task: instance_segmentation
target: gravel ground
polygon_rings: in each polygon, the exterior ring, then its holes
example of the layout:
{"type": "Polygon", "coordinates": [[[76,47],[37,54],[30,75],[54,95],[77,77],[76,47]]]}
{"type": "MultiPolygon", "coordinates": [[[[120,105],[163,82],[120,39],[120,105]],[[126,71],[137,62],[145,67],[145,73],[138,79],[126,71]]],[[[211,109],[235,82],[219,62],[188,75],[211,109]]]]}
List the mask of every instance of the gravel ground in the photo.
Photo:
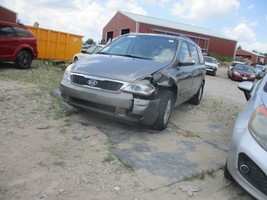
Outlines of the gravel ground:
{"type": "MultiPolygon", "coordinates": [[[[224,179],[222,168],[212,169],[194,177],[153,189],[149,186],[153,180],[162,181],[161,177],[152,177],[143,171],[135,170],[132,166],[126,165],[111,153],[117,149],[126,148],[133,144],[144,142],[142,132],[146,132],[145,137],[149,137],[155,145],[160,146],[166,141],[166,149],[173,141],[167,140],[170,135],[161,133],[151,135],[151,131],[138,126],[134,127],[103,118],[97,115],[91,115],[71,108],[58,102],[58,98],[52,95],[50,91],[37,84],[11,80],[7,74],[11,75],[18,72],[13,66],[1,64],[0,73],[0,160],[0,200],[59,199],[65,200],[72,199],[90,199],[94,200],[101,199],[145,200],[153,199],[186,200],[190,199],[217,200],[251,200],[252,198],[237,185],[224,179]],[[119,130],[118,134],[126,137],[127,132],[137,132],[132,137],[129,143],[118,143],[105,132],[108,130],[119,130]]],[[[221,149],[227,151],[236,114],[240,111],[246,102],[243,94],[237,88],[238,83],[227,79],[226,74],[226,67],[220,67],[216,77],[207,76],[204,98],[200,106],[196,107],[186,104],[175,108],[168,131],[180,139],[190,139],[201,138],[221,145],[221,149]],[[212,139],[209,133],[213,133],[212,139]]],[[[222,151],[219,163],[225,163],[226,152],[222,151]]],[[[198,147],[206,153],[203,153],[207,159],[213,152],[205,152],[205,147],[198,147]]],[[[201,154],[197,160],[195,156],[191,157],[201,163],[201,154]]],[[[35,64],[29,73],[33,73],[36,68],[35,64]]]]}

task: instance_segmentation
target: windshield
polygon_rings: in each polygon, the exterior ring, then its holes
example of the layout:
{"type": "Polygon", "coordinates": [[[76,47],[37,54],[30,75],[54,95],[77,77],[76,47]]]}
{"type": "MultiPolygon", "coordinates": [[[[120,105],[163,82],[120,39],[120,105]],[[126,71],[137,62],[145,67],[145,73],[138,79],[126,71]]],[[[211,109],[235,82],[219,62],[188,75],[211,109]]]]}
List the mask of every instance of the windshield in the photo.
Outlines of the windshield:
{"type": "Polygon", "coordinates": [[[216,64],[217,63],[215,58],[209,57],[204,57],[205,62],[214,63],[216,64]]]}
{"type": "Polygon", "coordinates": [[[260,65],[256,65],[256,67],[254,68],[258,69],[263,70],[264,66],[260,65]]]}
{"type": "Polygon", "coordinates": [[[176,52],[177,46],[177,41],[166,37],[157,36],[153,35],[128,35],[119,38],[103,49],[99,53],[105,54],[125,56],[137,58],[144,59],[154,60],[160,62],[171,62],[173,59],[176,52]]]}
{"type": "Polygon", "coordinates": [[[238,64],[237,65],[236,64],[234,68],[236,69],[234,70],[247,72],[253,73],[254,72],[252,68],[246,65],[238,64]]]}

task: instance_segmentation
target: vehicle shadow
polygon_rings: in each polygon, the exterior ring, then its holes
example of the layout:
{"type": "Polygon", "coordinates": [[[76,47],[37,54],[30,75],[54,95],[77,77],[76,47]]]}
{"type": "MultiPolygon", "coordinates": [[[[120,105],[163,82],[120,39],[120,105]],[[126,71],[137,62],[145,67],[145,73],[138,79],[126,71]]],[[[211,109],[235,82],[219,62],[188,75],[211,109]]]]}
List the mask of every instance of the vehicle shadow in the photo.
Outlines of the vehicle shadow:
{"type": "Polygon", "coordinates": [[[5,62],[1,61],[0,64],[0,70],[17,69],[14,62],[5,62]]]}

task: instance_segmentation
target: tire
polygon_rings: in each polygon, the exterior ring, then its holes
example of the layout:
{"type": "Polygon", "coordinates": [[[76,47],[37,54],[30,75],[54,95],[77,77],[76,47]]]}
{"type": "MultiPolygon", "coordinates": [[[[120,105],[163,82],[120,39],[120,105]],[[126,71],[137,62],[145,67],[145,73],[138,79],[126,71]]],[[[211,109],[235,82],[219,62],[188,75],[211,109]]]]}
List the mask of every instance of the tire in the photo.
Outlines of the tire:
{"type": "Polygon", "coordinates": [[[78,58],[76,56],[74,59],[74,62],[78,61],[78,58]]]}
{"type": "Polygon", "coordinates": [[[233,179],[227,167],[227,160],[224,167],[224,177],[229,180],[233,180],[233,179]]]}
{"type": "Polygon", "coordinates": [[[24,50],[20,52],[19,52],[16,62],[16,67],[18,67],[20,69],[25,69],[30,67],[32,62],[32,56],[28,51],[24,51],[24,50]]]}
{"type": "Polygon", "coordinates": [[[217,69],[216,71],[215,69],[212,73],[213,76],[216,76],[217,69]]]}
{"type": "Polygon", "coordinates": [[[191,104],[195,105],[199,105],[202,99],[204,88],[204,83],[202,83],[198,91],[189,101],[191,104]]]}
{"type": "Polygon", "coordinates": [[[151,127],[152,129],[162,131],[160,130],[164,130],[167,127],[171,114],[174,102],[174,99],[173,94],[171,91],[167,90],[164,90],[160,92],[159,97],[160,101],[158,109],[158,115],[156,120],[151,127]]]}

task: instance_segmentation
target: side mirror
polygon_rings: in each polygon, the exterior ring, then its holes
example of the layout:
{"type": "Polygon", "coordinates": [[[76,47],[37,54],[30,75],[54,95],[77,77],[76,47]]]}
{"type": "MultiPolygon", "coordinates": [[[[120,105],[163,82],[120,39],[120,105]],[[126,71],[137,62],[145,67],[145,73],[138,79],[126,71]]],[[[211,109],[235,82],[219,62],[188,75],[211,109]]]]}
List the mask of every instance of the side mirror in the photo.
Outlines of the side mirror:
{"type": "Polygon", "coordinates": [[[262,71],[258,73],[257,79],[262,79],[265,75],[266,74],[262,71]]]}
{"type": "Polygon", "coordinates": [[[81,53],[86,53],[86,50],[81,50],[81,53]]]}
{"type": "Polygon", "coordinates": [[[178,59],[178,65],[181,66],[186,66],[195,65],[195,60],[189,59],[183,59],[185,60],[178,59]]]}
{"type": "Polygon", "coordinates": [[[251,95],[252,94],[250,94],[253,88],[253,84],[254,86],[253,82],[247,81],[243,81],[245,82],[242,82],[238,84],[238,88],[242,91],[243,91],[247,101],[250,99],[251,95]]]}

